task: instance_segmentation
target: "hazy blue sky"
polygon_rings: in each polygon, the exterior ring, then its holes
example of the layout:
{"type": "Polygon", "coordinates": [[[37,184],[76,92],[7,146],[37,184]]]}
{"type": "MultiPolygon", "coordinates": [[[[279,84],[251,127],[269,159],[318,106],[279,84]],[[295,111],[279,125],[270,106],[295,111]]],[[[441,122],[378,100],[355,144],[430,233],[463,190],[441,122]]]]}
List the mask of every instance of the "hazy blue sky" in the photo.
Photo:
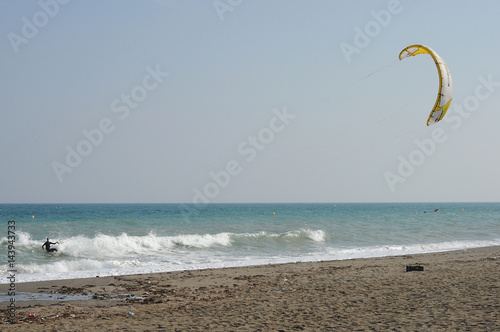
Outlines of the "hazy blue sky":
{"type": "Polygon", "coordinates": [[[4,1],[0,2],[0,140],[0,202],[352,202],[437,201],[500,201],[500,129],[500,69],[498,57],[500,53],[500,1],[274,1],[242,0],[186,1],[177,0],[83,1],[74,0],[4,1]],[[446,62],[453,76],[454,98],[445,120],[427,128],[426,121],[437,95],[438,75],[431,56],[421,55],[398,61],[400,50],[414,43],[432,47],[446,62]]]}

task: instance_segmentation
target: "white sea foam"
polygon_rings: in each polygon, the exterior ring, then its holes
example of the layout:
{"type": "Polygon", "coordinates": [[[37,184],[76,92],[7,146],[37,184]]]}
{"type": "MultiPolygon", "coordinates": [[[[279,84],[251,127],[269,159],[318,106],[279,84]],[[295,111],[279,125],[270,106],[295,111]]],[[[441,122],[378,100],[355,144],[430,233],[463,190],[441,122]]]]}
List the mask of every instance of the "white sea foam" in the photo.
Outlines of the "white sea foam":
{"type": "MultiPolygon", "coordinates": [[[[176,255],[164,260],[148,260],[144,257],[140,259],[114,259],[102,260],[84,259],[69,261],[68,260],[44,264],[37,264],[19,265],[18,270],[17,282],[21,282],[62,279],[149,273],[199,269],[231,267],[286,263],[293,262],[308,262],[328,260],[338,260],[393,256],[447,251],[490,246],[500,245],[500,239],[489,241],[455,241],[440,243],[405,245],[394,245],[352,248],[328,248],[324,251],[290,255],[282,254],[269,256],[249,255],[244,256],[239,253],[220,257],[204,253],[176,255]]],[[[7,283],[3,279],[1,283],[7,283]]]]}
{"type": "Polygon", "coordinates": [[[35,274],[58,273],[62,273],[82,271],[91,270],[97,270],[111,267],[105,263],[96,260],[86,259],[81,260],[67,261],[61,261],[45,264],[31,264],[21,265],[17,266],[17,271],[22,274],[35,274]]]}
{"type": "MultiPolygon", "coordinates": [[[[36,241],[31,239],[31,235],[32,234],[18,230],[15,233],[16,238],[15,241],[15,246],[27,247],[31,248],[40,247],[41,245],[40,241],[36,241]]],[[[2,244],[7,244],[7,237],[3,237],[1,238],[2,244]]]]}
{"type": "Polygon", "coordinates": [[[131,236],[125,233],[116,236],[98,234],[92,238],[80,235],[68,238],[61,241],[57,247],[59,251],[68,256],[81,258],[85,257],[90,258],[114,258],[145,255],[149,255],[157,253],[167,253],[176,248],[182,247],[191,248],[205,248],[231,245],[231,233],[221,233],[213,235],[209,234],[200,235],[196,234],[169,236],[158,236],[152,233],[144,236],[131,236]]]}
{"type": "Polygon", "coordinates": [[[324,242],[326,238],[325,232],[322,230],[305,230],[305,232],[310,239],[316,242],[324,242]]]}
{"type": "Polygon", "coordinates": [[[454,241],[437,243],[421,244],[397,245],[376,246],[352,248],[329,248],[327,252],[330,257],[335,260],[377,257],[396,256],[411,254],[422,254],[427,253],[460,250],[465,250],[471,248],[475,248],[500,245],[500,239],[487,241],[454,241]]]}
{"type": "Polygon", "coordinates": [[[280,237],[288,237],[308,239],[317,242],[325,241],[325,232],[321,230],[300,230],[274,234],[269,234],[265,232],[247,233],[238,234],[225,232],[214,234],[190,234],[170,236],[159,236],[153,233],[143,236],[131,236],[125,233],[115,236],[99,234],[92,238],[81,236],[72,237],[62,240],[58,247],[60,251],[66,255],[73,257],[86,257],[90,258],[101,257],[105,258],[141,255],[145,254],[149,255],[154,253],[167,254],[176,249],[188,249],[193,248],[201,249],[206,248],[229,247],[234,243],[243,239],[261,238],[262,239],[280,237]]]}

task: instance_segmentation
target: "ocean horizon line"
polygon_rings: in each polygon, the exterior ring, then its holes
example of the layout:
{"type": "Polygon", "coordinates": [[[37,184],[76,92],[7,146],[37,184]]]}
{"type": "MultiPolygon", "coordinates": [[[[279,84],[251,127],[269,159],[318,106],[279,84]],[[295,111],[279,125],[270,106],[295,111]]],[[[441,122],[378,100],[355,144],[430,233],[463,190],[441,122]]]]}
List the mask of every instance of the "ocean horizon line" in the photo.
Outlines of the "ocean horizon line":
{"type": "Polygon", "coordinates": [[[388,202],[376,201],[362,202],[354,201],[352,202],[217,202],[205,203],[159,202],[22,202],[0,203],[0,206],[5,205],[182,205],[203,206],[226,205],[267,205],[308,204],[313,205],[350,204],[498,204],[500,201],[444,201],[434,202],[430,201],[388,202]]]}

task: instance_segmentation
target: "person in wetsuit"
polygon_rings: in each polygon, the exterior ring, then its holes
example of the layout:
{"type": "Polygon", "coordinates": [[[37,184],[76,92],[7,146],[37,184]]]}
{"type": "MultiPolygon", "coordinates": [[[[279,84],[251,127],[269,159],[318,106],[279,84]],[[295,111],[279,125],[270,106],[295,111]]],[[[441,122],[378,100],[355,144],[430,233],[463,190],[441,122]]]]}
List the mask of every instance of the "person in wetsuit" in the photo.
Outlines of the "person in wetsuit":
{"type": "Polygon", "coordinates": [[[45,246],[46,251],[49,252],[57,252],[57,249],[53,248],[51,250],[50,246],[54,244],[56,244],[59,242],[54,243],[50,242],[48,237],[47,240],[42,246],[42,250],[45,246]]]}

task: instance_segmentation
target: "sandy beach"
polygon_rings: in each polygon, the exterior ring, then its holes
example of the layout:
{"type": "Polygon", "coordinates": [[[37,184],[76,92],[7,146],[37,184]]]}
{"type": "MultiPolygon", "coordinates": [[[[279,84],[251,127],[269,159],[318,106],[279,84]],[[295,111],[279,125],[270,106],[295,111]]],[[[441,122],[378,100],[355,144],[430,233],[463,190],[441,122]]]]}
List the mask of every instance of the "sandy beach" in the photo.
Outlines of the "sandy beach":
{"type": "MultiPolygon", "coordinates": [[[[419,255],[246,267],[175,272],[167,273],[51,281],[16,284],[16,291],[40,294],[39,300],[16,301],[16,324],[9,323],[8,302],[3,302],[0,315],[0,331],[185,331],[189,330],[210,331],[286,331],[300,330],[321,331],[387,330],[404,331],[500,331],[500,246],[476,249],[419,255]],[[421,266],[424,270],[407,272],[407,266],[421,266]],[[86,300],[71,300],[71,295],[87,295],[86,300]]],[[[0,291],[4,294],[9,285],[1,285],[0,291]]]]}

